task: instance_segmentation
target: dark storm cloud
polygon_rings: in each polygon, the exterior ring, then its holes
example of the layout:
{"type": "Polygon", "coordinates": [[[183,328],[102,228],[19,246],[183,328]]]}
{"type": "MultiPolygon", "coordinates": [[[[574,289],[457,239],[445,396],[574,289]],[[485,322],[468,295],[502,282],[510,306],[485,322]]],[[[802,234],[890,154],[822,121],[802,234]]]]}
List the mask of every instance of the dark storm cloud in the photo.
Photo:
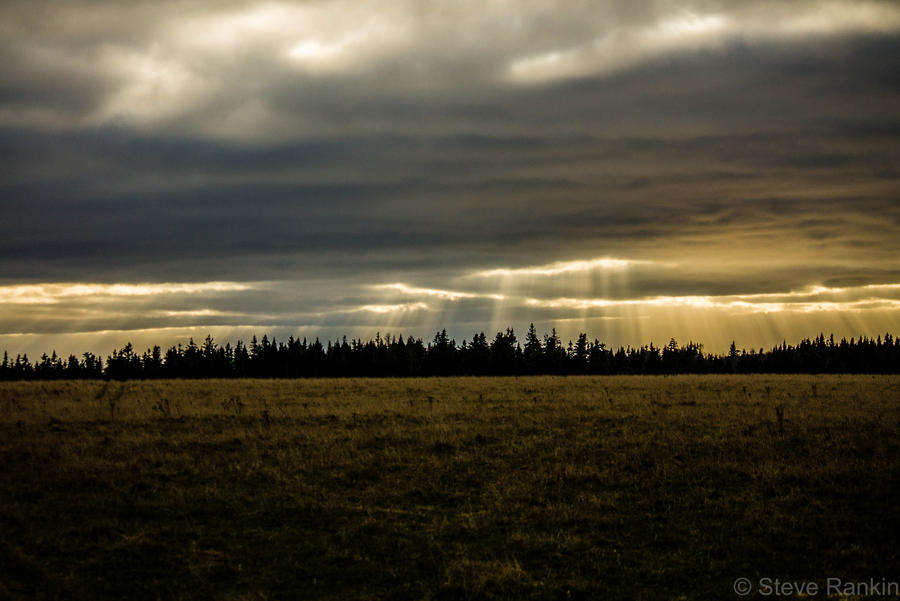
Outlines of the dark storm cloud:
{"type": "MultiPolygon", "coordinates": [[[[873,235],[898,223],[891,179],[871,176],[878,164],[894,164],[895,144],[861,146],[847,136],[812,133],[800,140],[784,134],[693,138],[672,140],[600,139],[590,137],[429,139],[393,137],[382,146],[370,139],[262,148],[225,147],[187,140],[122,139],[122,132],[97,132],[85,139],[43,136],[48,144],[17,147],[16,136],[5,136],[14,152],[5,157],[10,182],[4,187],[4,209],[15,218],[3,221],[3,255],[19,259],[3,263],[5,277],[46,278],[28,259],[51,260],[80,277],[98,277],[84,257],[112,250],[109,260],[138,264],[142,270],[164,269],[180,257],[197,261],[271,252],[398,250],[419,246],[497,249],[513,245],[517,254],[530,244],[589,243],[615,255],[618,245],[646,240],[723,236],[730,227],[736,235],[754,230],[793,229],[795,235],[838,241],[862,234],[871,242],[873,235]],[[828,144],[831,154],[819,156],[815,147],[828,144]]],[[[880,238],[880,243],[895,251],[891,237],[880,238]]],[[[516,262],[526,264],[532,259],[523,255],[516,262]]]]}

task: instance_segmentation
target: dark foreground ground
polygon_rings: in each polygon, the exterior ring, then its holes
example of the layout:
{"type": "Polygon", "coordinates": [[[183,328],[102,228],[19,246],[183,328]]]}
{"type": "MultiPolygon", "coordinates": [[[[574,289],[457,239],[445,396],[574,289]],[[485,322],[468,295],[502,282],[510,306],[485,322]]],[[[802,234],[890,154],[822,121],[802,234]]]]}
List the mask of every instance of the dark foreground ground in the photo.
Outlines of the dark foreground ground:
{"type": "Polygon", "coordinates": [[[726,599],[787,597],[783,583],[826,591],[827,578],[840,578],[843,587],[885,583],[870,598],[891,599],[889,583],[900,581],[900,379],[895,377],[813,376],[669,377],[270,381],[76,382],[0,384],[0,599],[726,599]],[[740,598],[734,591],[736,578],[749,578],[751,595],[740,598]]]}

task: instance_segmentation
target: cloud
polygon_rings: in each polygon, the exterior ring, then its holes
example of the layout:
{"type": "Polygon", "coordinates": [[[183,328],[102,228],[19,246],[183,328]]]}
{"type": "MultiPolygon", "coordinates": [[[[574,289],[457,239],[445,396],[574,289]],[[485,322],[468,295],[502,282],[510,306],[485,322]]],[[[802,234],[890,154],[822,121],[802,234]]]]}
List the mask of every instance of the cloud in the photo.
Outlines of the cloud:
{"type": "MultiPolygon", "coordinates": [[[[610,318],[649,321],[638,310],[690,309],[688,302],[634,305],[630,315],[573,315],[581,302],[705,298],[725,310],[740,310],[738,303],[805,303],[814,317],[827,307],[865,314],[868,327],[896,324],[888,293],[801,300],[782,295],[816,286],[859,290],[900,281],[897,181],[900,170],[900,10],[894,2],[569,2],[563,10],[548,0],[469,2],[412,1],[269,3],[100,2],[6,2],[0,8],[0,57],[7,66],[0,83],[0,279],[3,290],[32,286],[54,304],[20,303],[4,317],[2,332],[131,331],[153,328],[263,328],[331,332],[403,325],[423,334],[442,319],[451,327],[506,327],[501,323],[610,318]],[[173,286],[224,281],[249,288],[136,295],[111,295],[114,286],[173,286]],[[82,298],[47,292],[63,285],[101,286],[82,298]],[[570,298],[572,307],[544,305],[570,298]],[[783,296],[754,302],[756,294],[783,296]]],[[[624,339],[646,331],[608,330],[624,339]]]]}
{"type": "Polygon", "coordinates": [[[393,283],[391,284],[384,284],[373,286],[373,290],[383,290],[397,292],[395,293],[411,296],[424,296],[435,297],[443,300],[454,301],[466,298],[475,298],[477,295],[473,293],[438,289],[413,287],[400,283],[393,283]]]}
{"type": "Polygon", "coordinates": [[[178,294],[207,294],[221,292],[243,291],[252,289],[252,285],[230,282],[206,282],[202,283],[169,283],[123,284],[62,283],[0,286],[0,304],[56,304],[68,298],[90,297],[92,302],[96,302],[100,299],[113,299],[119,297],[141,297],[178,294]]]}
{"type": "MultiPolygon", "coordinates": [[[[568,3],[565,11],[548,1],[470,3],[386,1],[362,4],[335,0],[315,3],[228,2],[184,7],[180,2],[72,2],[63,4],[7,2],[0,12],[0,28],[12,69],[6,79],[16,101],[4,103],[3,122],[60,128],[125,124],[141,129],[254,139],[394,128],[396,117],[383,120],[370,109],[379,105],[411,108],[444,100],[462,111],[507,98],[509,77],[541,82],[611,75],[685,53],[721,51],[737,41],[759,47],[837,36],[891,34],[900,29],[900,9],[892,2],[790,2],[674,3],[636,2],[626,10],[620,3],[568,3]],[[329,117],[336,112],[350,113],[341,120],[329,117]]],[[[418,123],[439,127],[431,118],[418,123]]]]}
{"type": "Polygon", "coordinates": [[[542,299],[529,298],[526,302],[529,306],[555,309],[581,310],[612,309],[627,307],[680,308],[727,311],[735,314],[796,312],[805,313],[879,310],[900,311],[900,298],[884,297],[884,292],[890,293],[900,286],[896,284],[878,286],[867,286],[852,290],[813,287],[805,291],[792,291],[777,293],[724,296],[660,296],[625,299],[593,298],[564,298],[542,299]],[[837,299],[828,297],[842,297],[846,295],[851,298],[837,299]],[[883,294],[874,293],[879,288],[883,294]]]}
{"type": "Polygon", "coordinates": [[[616,270],[625,269],[640,262],[604,257],[596,259],[568,261],[560,261],[545,265],[513,269],[500,268],[485,270],[474,273],[469,277],[489,278],[493,277],[550,276],[562,274],[585,272],[597,270],[616,270]]]}

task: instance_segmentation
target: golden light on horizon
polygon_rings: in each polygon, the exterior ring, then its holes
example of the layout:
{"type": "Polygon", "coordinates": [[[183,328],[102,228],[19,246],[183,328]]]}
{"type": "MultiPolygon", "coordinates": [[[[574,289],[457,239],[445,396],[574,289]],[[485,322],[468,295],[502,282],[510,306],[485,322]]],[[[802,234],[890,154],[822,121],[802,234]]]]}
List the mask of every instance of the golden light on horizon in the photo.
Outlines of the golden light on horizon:
{"type": "MultiPolygon", "coordinates": [[[[738,312],[767,313],[794,312],[808,313],[819,312],[854,311],[873,309],[900,309],[900,300],[894,299],[870,298],[846,302],[830,301],[804,302],[761,302],[745,300],[752,297],[714,296],[658,296],[649,298],[629,299],[601,299],[565,298],[543,299],[530,298],[525,301],[529,306],[559,309],[585,309],[635,306],[662,307],[680,307],[731,310],[738,312]]],[[[792,293],[786,293],[782,295],[763,295],[766,296],[788,296],[792,293]]]]}
{"type": "Polygon", "coordinates": [[[0,286],[0,304],[10,303],[27,304],[56,304],[67,298],[89,297],[93,300],[100,300],[106,297],[136,297],[181,294],[200,294],[204,293],[246,291],[254,288],[254,284],[244,283],[215,281],[213,282],[189,283],[100,284],[96,283],[53,283],[0,286]]]}
{"type": "Polygon", "coordinates": [[[402,283],[392,283],[372,286],[373,289],[378,290],[394,291],[400,294],[415,296],[428,296],[440,298],[444,300],[455,301],[462,299],[483,298],[488,298],[494,300],[503,300],[503,295],[499,294],[481,294],[473,292],[468,292],[409,286],[402,283]]]}
{"type": "Polygon", "coordinates": [[[489,278],[493,277],[540,276],[548,276],[597,270],[622,270],[637,265],[647,265],[653,263],[649,261],[630,260],[606,257],[583,260],[560,261],[544,265],[518,268],[500,268],[478,271],[471,273],[466,277],[489,278]]]}
{"type": "MultiPolygon", "coordinates": [[[[816,285],[786,292],[739,295],[662,295],[643,297],[599,297],[533,296],[457,288],[452,290],[395,283],[368,287],[384,296],[384,300],[349,307],[313,308],[308,312],[256,309],[252,313],[227,309],[236,299],[222,306],[208,303],[216,294],[227,300],[259,292],[259,285],[226,282],[192,284],[78,284],[8,287],[0,289],[6,306],[34,307],[38,312],[19,319],[23,329],[0,334],[0,346],[33,349],[52,336],[57,347],[80,351],[65,345],[79,343],[92,350],[103,341],[134,339],[146,343],[167,344],[190,333],[197,340],[212,332],[217,335],[249,337],[249,333],[284,332],[323,332],[321,323],[333,323],[327,331],[337,335],[368,336],[377,331],[429,337],[433,332],[457,321],[461,315],[484,315],[484,324],[499,332],[512,325],[520,335],[528,321],[539,322],[541,330],[557,327],[562,337],[572,339],[581,331],[612,344],[664,343],[669,337],[705,343],[710,350],[720,350],[726,339],[749,340],[756,348],[815,329],[849,336],[870,330],[879,322],[878,329],[895,330],[900,323],[900,284],[831,287],[816,285]],[[62,321],[61,330],[31,329],[28,319],[44,320],[46,315],[62,321]]],[[[563,270],[559,277],[569,278],[573,273],[563,270]]]]}
{"type": "Polygon", "coordinates": [[[431,310],[427,304],[422,302],[417,302],[413,303],[383,304],[375,304],[363,305],[349,311],[354,312],[369,312],[381,314],[414,311],[424,310],[426,311],[431,310]]]}

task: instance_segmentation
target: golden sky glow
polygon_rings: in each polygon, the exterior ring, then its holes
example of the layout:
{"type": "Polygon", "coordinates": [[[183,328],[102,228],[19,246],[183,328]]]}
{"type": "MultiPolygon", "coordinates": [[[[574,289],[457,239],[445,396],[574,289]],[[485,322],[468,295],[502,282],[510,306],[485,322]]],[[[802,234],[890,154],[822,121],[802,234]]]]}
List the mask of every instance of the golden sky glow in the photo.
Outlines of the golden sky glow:
{"type": "Polygon", "coordinates": [[[370,304],[361,306],[354,311],[360,311],[371,312],[381,314],[421,310],[430,310],[430,307],[426,303],[420,302],[415,302],[411,303],[404,303],[383,305],[379,304],[370,304]]]}
{"type": "Polygon", "coordinates": [[[476,296],[475,294],[466,292],[428,288],[414,287],[401,283],[393,283],[374,286],[374,290],[381,290],[394,291],[400,294],[414,296],[430,296],[452,301],[464,298],[472,298],[476,296]]]}
{"type": "Polygon", "coordinates": [[[500,268],[481,271],[473,273],[470,277],[484,277],[488,278],[499,276],[503,277],[540,276],[549,276],[577,272],[585,272],[595,270],[620,270],[639,263],[648,263],[639,261],[631,261],[623,259],[609,258],[604,257],[595,259],[567,261],[560,261],[545,265],[519,268],[500,268]]]}
{"type": "Polygon", "coordinates": [[[93,284],[89,283],[56,283],[0,286],[0,304],[55,304],[72,297],[89,297],[93,301],[106,297],[137,297],[158,295],[193,294],[242,291],[251,289],[253,285],[231,282],[206,282],[200,283],[93,284]]]}
{"type": "Polygon", "coordinates": [[[303,332],[360,333],[376,330],[400,333],[440,327],[455,315],[466,314],[477,323],[513,324],[525,319],[558,328],[562,335],[571,337],[599,326],[638,343],[638,336],[650,336],[659,341],[694,331],[714,337],[706,343],[718,348],[727,342],[724,337],[742,333],[756,346],[770,333],[791,331],[784,320],[792,315],[825,330],[841,325],[848,328],[875,320],[888,326],[900,322],[900,283],[891,283],[836,287],[814,284],[795,289],[762,293],[706,295],[628,295],[628,280],[594,279],[599,273],[649,270],[650,275],[682,268],[676,263],[601,257],[514,268],[498,268],[460,273],[450,279],[453,289],[396,283],[361,285],[345,300],[298,307],[293,291],[278,301],[279,289],[294,287],[301,297],[302,282],[210,282],[151,284],[95,284],[55,283],[0,287],[0,308],[7,314],[19,313],[16,322],[6,322],[0,340],[8,346],[24,348],[37,341],[46,341],[55,329],[42,330],[51,314],[58,324],[60,340],[84,340],[93,334],[99,341],[113,338],[113,331],[99,324],[121,323],[120,336],[133,335],[146,340],[158,332],[161,342],[186,332],[223,332],[290,331],[290,323],[299,323],[303,332]],[[604,289],[610,296],[571,297],[553,294],[560,286],[570,290],[573,276],[583,282],[582,290],[604,289]],[[251,311],[229,309],[250,306],[254,297],[262,304],[251,311]],[[374,301],[352,305],[354,298],[365,298],[374,301]],[[31,306],[31,313],[15,308],[31,306]]]}

